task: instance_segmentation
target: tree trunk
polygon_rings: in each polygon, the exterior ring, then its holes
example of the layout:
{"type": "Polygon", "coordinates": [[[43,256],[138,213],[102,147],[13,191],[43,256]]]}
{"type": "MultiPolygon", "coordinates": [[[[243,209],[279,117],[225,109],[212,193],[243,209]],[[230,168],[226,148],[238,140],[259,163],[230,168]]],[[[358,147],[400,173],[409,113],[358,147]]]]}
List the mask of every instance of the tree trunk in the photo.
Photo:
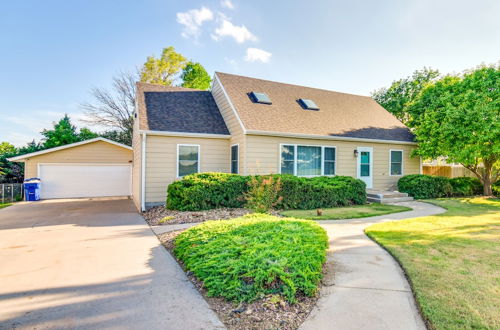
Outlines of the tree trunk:
{"type": "Polygon", "coordinates": [[[486,160],[483,162],[484,166],[484,170],[482,182],[483,184],[483,192],[484,196],[491,196],[493,195],[492,190],[492,174],[493,162],[486,160]]]}

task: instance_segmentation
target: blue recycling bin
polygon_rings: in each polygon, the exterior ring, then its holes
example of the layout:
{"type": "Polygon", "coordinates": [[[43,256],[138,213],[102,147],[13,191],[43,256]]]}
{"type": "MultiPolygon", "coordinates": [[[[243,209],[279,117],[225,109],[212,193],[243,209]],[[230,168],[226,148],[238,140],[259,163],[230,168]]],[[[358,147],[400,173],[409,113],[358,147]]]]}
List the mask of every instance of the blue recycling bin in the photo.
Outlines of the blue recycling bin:
{"type": "Polygon", "coordinates": [[[40,200],[40,190],[41,180],[38,178],[32,178],[24,180],[25,200],[28,201],[36,201],[40,200]]]}

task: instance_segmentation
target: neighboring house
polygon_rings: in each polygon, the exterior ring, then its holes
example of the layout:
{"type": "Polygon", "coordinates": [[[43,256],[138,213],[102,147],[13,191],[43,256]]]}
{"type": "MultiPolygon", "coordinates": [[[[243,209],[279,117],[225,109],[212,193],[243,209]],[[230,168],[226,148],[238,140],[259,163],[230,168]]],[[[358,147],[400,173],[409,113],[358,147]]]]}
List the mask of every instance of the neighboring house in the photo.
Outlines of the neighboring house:
{"type": "Polygon", "coordinates": [[[287,173],[301,176],[344,175],[360,178],[371,188],[381,190],[395,190],[397,181],[403,175],[421,173],[421,162],[419,158],[410,158],[411,151],[416,147],[413,136],[403,124],[369,97],[335,92],[216,72],[211,91],[201,91],[176,87],[167,87],[142,83],[137,83],[137,99],[133,141],[133,197],[137,207],[143,210],[149,207],[165,203],[167,187],[173,181],[187,174],[199,172],[221,172],[247,174],[287,173]]]}
{"type": "Polygon", "coordinates": [[[80,142],[74,143],[10,158],[9,161],[24,162],[25,178],[41,177],[41,199],[62,198],[97,197],[122,196],[131,196],[132,151],[131,147],[100,137],[80,142]]]}

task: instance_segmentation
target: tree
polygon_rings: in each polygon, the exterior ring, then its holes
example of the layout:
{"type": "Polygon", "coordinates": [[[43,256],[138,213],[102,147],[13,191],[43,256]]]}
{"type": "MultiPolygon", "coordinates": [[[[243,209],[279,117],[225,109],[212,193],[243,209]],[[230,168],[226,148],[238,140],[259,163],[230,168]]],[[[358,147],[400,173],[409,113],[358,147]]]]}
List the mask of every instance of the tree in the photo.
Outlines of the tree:
{"type": "Polygon", "coordinates": [[[0,145],[0,155],[4,155],[3,154],[16,152],[16,147],[8,142],[1,142],[0,145]]]}
{"type": "Polygon", "coordinates": [[[83,128],[78,133],[76,126],[72,125],[71,121],[68,115],[66,115],[58,122],[53,124],[53,129],[45,129],[40,133],[44,136],[43,147],[46,148],[50,148],[78,142],[89,139],[94,138],[98,136],[97,134],[90,131],[89,129],[83,128]]]}
{"type": "Polygon", "coordinates": [[[183,87],[196,89],[205,90],[209,89],[211,81],[211,78],[203,66],[199,63],[192,62],[190,61],[183,70],[181,77],[184,82],[180,85],[183,87]]]}
{"type": "Polygon", "coordinates": [[[129,72],[123,72],[113,77],[112,91],[102,88],[93,88],[91,93],[95,100],[95,103],[85,103],[81,105],[87,118],[82,121],[92,125],[107,127],[112,129],[111,131],[116,130],[119,135],[123,138],[120,142],[129,145],[132,143],[133,119],[135,108],[136,82],[139,78],[138,74],[134,74],[129,72]]]}
{"type": "Polygon", "coordinates": [[[408,113],[421,113],[415,132],[418,143],[417,155],[429,158],[446,157],[449,162],[458,162],[475,174],[483,184],[485,195],[492,195],[492,184],[499,179],[500,165],[500,66],[492,66],[479,67],[459,75],[448,75],[428,85],[410,106],[408,113]]]}
{"type": "Polygon", "coordinates": [[[419,114],[410,112],[409,106],[416,98],[425,86],[440,76],[439,71],[424,67],[422,70],[417,70],[410,76],[393,82],[389,88],[382,88],[372,92],[372,98],[376,101],[383,107],[394,115],[400,120],[408,126],[412,127],[418,123],[413,120],[421,114],[419,114]]]}
{"type": "Polygon", "coordinates": [[[163,49],[161,57],[157,58],[153,56],[149,56],[143,66],[140,73],[140,78],[141,82],[171,86],[181,71],[187,65],[187,59],[181,54],[176,52],[174,47],[171,46],[163,49]]]}
{"type": "Polygon", "coordinates": [[[18,149],[9,143],[1,144],[7,147],[3,150],[6,152],[0,152],[0,167],[2,168],[3,174],[0,174],[0,183],[23,182],[24,176],[24,163],[11,162],[6,159],[24,154],[38,151],[44,149],[41,145],[37,143],[34,140],[25,146],[18,149]]]}
{"type": "Polygon", "coordinates": [[[102,133],[99,135],[110,140],[127,145],[131,145],[132,137],[132,132],[130,131],[111,130],[102,133]]]}

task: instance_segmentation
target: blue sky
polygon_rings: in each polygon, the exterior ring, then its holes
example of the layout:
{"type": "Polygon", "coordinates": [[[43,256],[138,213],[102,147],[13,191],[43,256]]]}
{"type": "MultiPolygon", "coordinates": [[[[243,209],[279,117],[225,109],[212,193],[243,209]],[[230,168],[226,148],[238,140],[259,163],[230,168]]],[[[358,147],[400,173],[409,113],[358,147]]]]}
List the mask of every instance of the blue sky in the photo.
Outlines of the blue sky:
{"type": "Polygon", "coordinates": [[[178,1],[159,0],[139,1],[74,0],[70,1],[6,1],[1,5],[0,26],[0,141],[9,141],[19,146],[33,139],[40,139],[38,132],[67,112],[80,127],[82,114],[78,104],[91,100],[89,91],[93,86],[108,87],[112,76],[122,70],[132,70],[143,63],[147,56],[160,54],[162,48],[171,45],[187,57],[203,64],[209,73],[220,71],[309,86],[365,95],[424,66],[435,68],[443,72],[458,72],[482,63],[494,63],[500,59],[500,2],[495,0],[412,0],[352,1],[232,0],[178,1]]]}

